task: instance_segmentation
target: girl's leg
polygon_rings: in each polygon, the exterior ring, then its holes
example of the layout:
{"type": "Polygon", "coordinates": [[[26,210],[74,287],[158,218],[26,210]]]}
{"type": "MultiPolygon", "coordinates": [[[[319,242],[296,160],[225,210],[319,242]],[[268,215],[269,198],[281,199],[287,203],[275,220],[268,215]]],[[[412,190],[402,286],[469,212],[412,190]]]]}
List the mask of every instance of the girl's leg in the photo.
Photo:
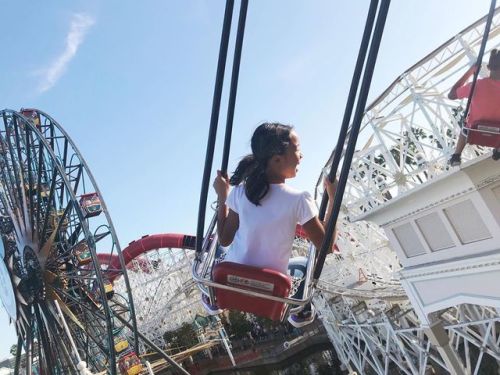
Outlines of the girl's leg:
{"type": "Polygon", "coordinates": [[[461,164],[461,154],[467,142],[466,136],[461,132],[458,139],[454,153],[451,157],[448,162],[451,166],[457,166],[461,164]]]}
{"type": "Polygon", "coordinates": [[[460,133],[459,138],[456,145],[455,149],[454,154],[460,155],[465,147],[465,146],[467,142],[466,138],[464,134],[460,133]]]}

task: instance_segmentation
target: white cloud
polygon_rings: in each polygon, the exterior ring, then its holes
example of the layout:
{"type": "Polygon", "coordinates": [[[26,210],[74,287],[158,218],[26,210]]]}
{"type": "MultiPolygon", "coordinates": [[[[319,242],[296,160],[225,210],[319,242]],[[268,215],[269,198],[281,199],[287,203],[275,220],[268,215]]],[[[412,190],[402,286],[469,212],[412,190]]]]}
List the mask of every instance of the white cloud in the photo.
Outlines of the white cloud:
{"type": "Polygon", "coordinates": [[[66,70],[68,64],[76,54],[79,47],[84,40],[85,36],[90,28],[95,22],[93,18],[85,14],[74,14],[71,21],[70,29],[66,37],[66,42],[64,51],[58,56],[54,60],[49,67],[45,69],[41,72],[42,78],[38,89],[40,93],[46,92],[54,86],[66,70]]]}

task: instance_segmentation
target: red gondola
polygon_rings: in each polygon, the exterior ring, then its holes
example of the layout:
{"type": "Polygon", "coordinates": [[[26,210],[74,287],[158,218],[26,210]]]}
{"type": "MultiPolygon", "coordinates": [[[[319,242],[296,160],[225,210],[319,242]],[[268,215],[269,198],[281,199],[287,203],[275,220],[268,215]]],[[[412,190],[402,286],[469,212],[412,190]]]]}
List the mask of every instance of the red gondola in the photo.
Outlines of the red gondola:
{"type": "Polygon", "coordinates": [[[121,357],[118,361],[119,370],[122,375],[137,375],[141,373],[143,369],[143,365],[138,357],[135,352],[131,351],[121,357]]]}
{"type": "Polygon", "coordinates": [[[89,193],[87,194],[81,195],[80,200],[80,205],[85,214],[85,217],[91,217],[99,215],[102,211],[101,201],[97,193],[89,193]]]}
{"type": "Polygon", "coordinates": [[[26,117],[30,119],[36,127],[36,128],[41,129],[41,122],[40,115],[37,110],[33,109],[26,108],[22,108],[20,112],[26,117]]]}
{"type": "Polygon", "coordinates": [[[80,241],[74,248],[73,252],[77,262],[79,266],[85,265],[91,262],[92,261],[91,256],[91,254],[87,244],[86,241],[80,241]]]}

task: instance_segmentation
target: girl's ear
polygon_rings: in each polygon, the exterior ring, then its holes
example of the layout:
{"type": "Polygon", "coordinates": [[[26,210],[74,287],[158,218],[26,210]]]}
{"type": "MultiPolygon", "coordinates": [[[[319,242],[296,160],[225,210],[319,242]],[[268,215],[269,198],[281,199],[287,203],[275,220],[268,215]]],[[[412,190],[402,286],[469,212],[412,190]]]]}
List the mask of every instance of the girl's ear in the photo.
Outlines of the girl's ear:
{"type": "Polygon", "coordinates": [[[281,161],[281,155],[274,155],[269,159],[269,163],[274,164],[279,164],[281,161]]]}

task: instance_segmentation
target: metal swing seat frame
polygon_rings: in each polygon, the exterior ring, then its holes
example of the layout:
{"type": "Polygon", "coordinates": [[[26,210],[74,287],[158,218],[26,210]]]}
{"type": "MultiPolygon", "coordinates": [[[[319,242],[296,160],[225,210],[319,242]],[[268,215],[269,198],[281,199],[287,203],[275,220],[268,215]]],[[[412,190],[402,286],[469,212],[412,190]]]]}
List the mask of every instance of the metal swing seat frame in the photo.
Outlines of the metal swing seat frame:
{"type": "Polygon", "coordinates": [[[215,230],[216,224],[216,215],[214,215],[203,242],[201,256],[195,257],[192,268],[192,276],[201,292],[221,309],[234,309],[268,318],[275,321],[283,321],[288,314],[300,311],[306,304],[310,303],[314,292],[313,279],[313,270],[316,257],[316,247],[311,243],[309,244],[305,275],[299,279],[295,279],[291,276],[283,274],[275,270],[251,266],[230,262],[220,262],[216,256],[218,245],[218,238],[215,230]],[[302,280],[304,280],[304,287],[302,298],[296,298],[292,297],[297,291],[302,280]]]}

